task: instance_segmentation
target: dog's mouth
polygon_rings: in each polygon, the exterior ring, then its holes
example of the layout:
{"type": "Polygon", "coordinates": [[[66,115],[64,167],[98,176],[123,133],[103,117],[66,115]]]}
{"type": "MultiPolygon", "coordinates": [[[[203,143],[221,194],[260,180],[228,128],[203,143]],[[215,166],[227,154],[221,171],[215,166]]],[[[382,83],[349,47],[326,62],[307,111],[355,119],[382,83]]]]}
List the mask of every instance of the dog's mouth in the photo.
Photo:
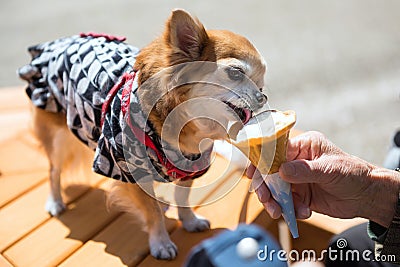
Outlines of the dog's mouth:
{"type": "Polygon", "coordinates": [[[249,121],[252,116],[252,111],[246,108],[235,106],[234,104],[227,102],[223,102],[226,104],[230,107],[232,111],[236,113],[242,122],[244,124],[245,124],[249,121]]]}

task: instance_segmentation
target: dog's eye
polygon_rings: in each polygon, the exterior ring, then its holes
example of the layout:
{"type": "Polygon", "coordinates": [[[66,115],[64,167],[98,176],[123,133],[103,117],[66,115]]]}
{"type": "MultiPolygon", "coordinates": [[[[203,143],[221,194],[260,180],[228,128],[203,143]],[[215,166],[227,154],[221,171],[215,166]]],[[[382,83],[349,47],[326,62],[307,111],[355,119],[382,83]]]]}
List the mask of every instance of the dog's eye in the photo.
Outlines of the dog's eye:
{"type": "Polygon", "coordinates": [[[231,80],[235,81],[239,81],[243,80],[244,75],[244,71],[242,69],[235,67],[230,67],[226,69],[228,75],[231,80]]]}

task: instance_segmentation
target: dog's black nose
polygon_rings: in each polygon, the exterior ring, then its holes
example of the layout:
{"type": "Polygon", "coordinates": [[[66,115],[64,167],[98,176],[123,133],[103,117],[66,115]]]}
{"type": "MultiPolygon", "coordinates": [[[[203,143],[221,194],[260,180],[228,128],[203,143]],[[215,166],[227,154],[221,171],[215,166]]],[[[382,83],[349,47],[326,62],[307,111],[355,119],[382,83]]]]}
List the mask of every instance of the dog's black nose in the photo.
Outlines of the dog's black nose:
{"type": "Polygon", "coordinates": [[[264,105],[267,101],[267,96],[266,96],[260,92],[257,92],[255,95],[256,99],[259,103],[260,105],[264,105]]]}

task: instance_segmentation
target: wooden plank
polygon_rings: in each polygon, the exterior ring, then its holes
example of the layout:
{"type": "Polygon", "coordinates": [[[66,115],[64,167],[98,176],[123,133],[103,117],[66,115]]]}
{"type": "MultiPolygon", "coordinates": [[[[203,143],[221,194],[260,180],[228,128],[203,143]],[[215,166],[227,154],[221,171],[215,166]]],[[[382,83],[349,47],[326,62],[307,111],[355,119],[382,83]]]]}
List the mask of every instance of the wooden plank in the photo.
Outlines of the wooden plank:
{"type": "Polygon", "coordinates": [[[13,267],[13,265],[5,258],[0,254],[0,267],[13,267]]]}
{"type": "Polygon", "coordinates": [[[274,237],[277,242],[278,242],[279,238],[279,233],[278,224],[279,220],[272,219],[268,214],[267,212],[263,211],[258,214],[258,215],[254,220],[252,223],[257,225],[264,229],[267,232],[272,236],[274,237]]]}
{"type": "Polygon", "coordinates": [[[31,127],[28,127],[28,128],[21,131],[16,134],[15,138],[19,140],[23,143],[37,150],[42,150],[42,146],[40,142],[36,137],[31,127]]]}
{"type": "Polygon", "coordinates": [[[319,213],[313,212],[310,218],[303,221],[306,223],[310,224],[314,226],[322,229],[333,234],[337,234],[344,231],[353,226],[363,223],[367,222],[367,220],[362,218],[345,219],[341,219],[335,218],[325,215],[319,213]]]}
{"type": "MultiPolygon", "coordinates": [[[[209,218],[206,216],[214,217],[212,209],[214,205],[223,211],[223,213],[218,212],[222,217],[226,214],[233,215],[237,220],[230,226],[235,227],[239,223],[249,223],[253,221],[263,209],[263,205],[259,202],[255,193],[249,191],[251,180],[244,176],[239,172],[235,172],[230,176],[203,201],[200,207],[195,211],[209,218]],[[227,207],[222,207],[225,203],[227,207]],[[223,198],[229,198],[226,200],[223,198]]],[[[220,221],[223,225],[217,226],[215,227],[230,227],[224,223],[228,222],[222,218],[215,219],[216,224],[220,221]]]]}
{"type": "Polygon", "coordinates": [[[0,142],[13,138],[19,131],[25,131],[30,127],[29,120],[30,122],[29,102],[28,98],[23,87],[9,87],[7,88],[2,88],[0,91],[0,125],[2,125],[3,129],[7,129],[7,131],[0,131],[0,142]]]}
{"type": "MultiPolygon", "coordinates": [[[[214,199],[211,203],[206,200],[207,205],[201,206],[195,212],[207,218],[211,219],[211,226],[214,228],[234,228],[239,223],[241,218],[243,218],[243,209],[247,204],[247,199],[251,180],[246,178],[240,178],[239,182],[236,181],[237,177],[233,177],[219,188],[214,193],[209,199],[214,199]]],[[[246,221],[249,221],[254,215],[259,213],[263,206],[259,205],[259,208],[252,210],[253,214],[248,214],[246,209],[246,221]]]]}
{"type": "Polygon", "coordinates": [[[0,176],[0,207],[1,207],[8,203],[29,190],[30,189],[45,181],[48,177],[48,171],[41,170],[37,171],[14,175],[4,175],[0,176]]]}
{"type": "Polygon", "coordinates": [[[176,259],[172,261],[158,261],[149,255],[139,266],[181,266],[186,258],[191,248],[197,244],[202,240],[218,234],[222,229],[229,228],[233,229],[241,222],[251,222],[256,218],[262,209],[262,205],[257,202],[255,194],[248,192],[251,180],[242,177],[238,182],[236,175],[227,178],[224,183],[216,190],[208,198],[208,200],[213,200],[211,203],[205,200],[207,204],[196,209],[196,213],[210,220],[212,229],[201,233],[187,233],[184,229],[179,228],[171,234],[171,238],[178,246],[178,255],[176,259]]]}
{"type": "MultiPolygon", "coordinates": [[[[142,225],[137,221],[133,221],[131,215],[125,213],[117,219],[96,236],[89,241],[72,255],[65,260],[60,266],[64,267],[85,266],[94,266],[98,267],[103,266],[134,266],[149,254],[148,238],[148,234],[142,230],[142,225]]],[[[177,220],[167,219],[166,224],[167,229],[170,233],[177,225],[177,220]]]]}
{"type": "MultiPolygon", "coordinates": [[[[291,248],[297,251],[301,254],[303,250],[308,250],[312,249],[319,255],[323,249],[326,249],[329,241],[333,234],[321,228],[319,228],[302,220],[298,220],[298,225],[300,237],[296,239],[290,238],[291,248]]],[[[272,236],[278,241],[279,237],[278,223],[284,221],[281,219],[275,220],[270,217],[266,212],[261,212],[258,216],[253,223],[258,225],[268,232],[272,236]]]]}
{"type": "MultiPolygon", "coordinates": [[[[50,215],[46,212],[44,208],[47,197],[49,193],[49,183],[46,182],[33,189],[14,201],[3,207],[0,211],[0,251],[2,251],[45,221],[49,219],[50,215]]],[[[64,202],[70,203],[87,192],[91,188],[87,185],[81,184],[75,184],[75,181],[72,182],[67,179],[62,180],[64,202]]],[[[93,177],[90,181],[92,185],[99,183],[98,177],[93,177]]]]}
{"type": "MultiPolygon", "coordinates": [[[[226,228],[214,228],[208,231],[203,232],[199,233],[190,233],[186,232],[183,228],[179,228],[171,234],[171,238],[178,246],[178,254],[177,258],[172,261],[161,261],[157,260],[150,256],[146,257],[138,266],[143,267],[151,267],[155,266],[162,267],[169,267],[180,266],[184,263],[188,256],[192,248],[200,243],[204,240],[218,235],[222,231],[226,228]]],[[[274,237],[278,240],[278,233],[277,220],[271,219],[264,211],[255,216],[253,222],[254,223],[259,225],[267,231],[274,237]]],[[[214,220],[210,218],[212,222],[214,220]]],[[[230,220],[228,217],[226,220],[230,220]]]]}
{"type": "Polygon", "coordinates": [[[23,86],[18,86],[16,87],[11,87],[1,88],[0,93],[0,110],[1,112],[13,110],[28,110],[29,108],[29,99],[25,92],[25,87],[23,86]]]}
{"type": "MultiPolygon", "coordinates": [[[[199,204],[204,202],[220,185],[226,183],[226,178],[231,177],[236,170],[235,166],[229,166],[228,161],[224,158],[218,155],[215,155],[214,160],[208,171],[204,175],[199,178],[194,180],[190,192],[189,199],[189,203],[193,206],[199,205],[199,204]]],[[[155,189],[156,194],[162,198],[166,202],[175,204],[174,194],[176,186],[174,183],[159,183],[155,189]]]]}
{"type": "Polygon", "coordinates": [[[171,236],[172,241],[178,246],[178,255],[174,260],[170,261],[158,260],[149,255],[137,266],[144,267],[151,267],[155,266],[160,267],[167,267],[182,266],[192,248],[198,244],[205,239],[212,237],[220,233],[222,229],[212,229],[208,231],[197,233],[190,233],[186,232],[183,228],[178,228],[171,236]]]}
{"type": "Polygon", "coordinates": [[[49,169],[49,164],[47,159],[43,152],[31,147],[20,140],[16,139],[0,143],[0,171],[3,175],[23,173],[40,170],[45,170],[49,169]]]}
{"type": "Polygon", "coordinates": [[[1,111],[0,116],[0,123],[3,129],[8,129],[5,131],[0,131],[0,143],[9,139],[13,139],[19,132],[27,131],[30,126],[31,117],[29,111],[25,110],[12,110],[8,111],[1,111]]]}
{"type": "MultiPolygon", "coordinates": [[[[177,258],[172,261],[159,261],[149,256],[138,265],[141,267],[150,267],[154,266],[165,267],[181,266],[187,258],[192,248],[200,243],[204,240],[218,235],[222,231],[226,229],[222,228],[214,228],[208,231],[203,232],[199,233],[190,233],[186,232],[183,228],[179,228],[171,234],[171,238],[178,246],[178,254],[177,258]]],[[[278,232],[277,221],[272,219],[265,213],[259,213],[255,218],[253,222],[259,225],[267,231],[278,240],[278,232]]]]}
{"type": "Polygon", "coordinates": [[[298,223],[299,232],[300,236],[296,239],[292,239],[292,249],[294,249],[301,253],[303,250],[307,250],[312,249],[316,251],[317,255],[320,255],[321,251],[328,248],[329,241],[333,235],[331,232],[327,231],[322,228],[317,227],[302,220],[299,220],[298,223]]]}
{"type": "MultiPolygon", "coordinates": [[[[102,233],[86,244],[63,263],[62,266],[74,266],[78,263],[91,266],[115,266],[126,265],[131,266],[135,265],[148,254],[147,234],[138,232],[137,227],[133,226],[126,222],[125,218],[119,218],[102,233]],[[141,247],[131,246],[125,246],[129,243],[137,243],[141,247]],[[96,242],[97,239],[106,240],[105,244],[96,242]],[[108,253],[104,254],[99,253],[104,250],[105,246],[108,253]],[[90,255],[103,255],[95,259],[90,255]],[[125,238],[131,242],[124,242],[125,238]],[[134,238],[129,237],[131,232],[134,238]],[[138,241],[132,242],[137,239],[138,241]]],[[[228,166],[226,159],[216,155],[215,161],[206,175],[194,181],[193,188],[202,188],[206,187],[211,191],[199,190],[194,194],[191,192],[190,204],[198,205],[214,191],[222,183],[226,183],[225,178],[230,176],[232,170],[225,167],[228,166]]],[[[186,243],[196,244],[200,240],[211,235],[214,231],[210,231],[203,233],[196,233],[189,238],[184,230],[178,229],[178,235],[175,230],[171,238],[178,236],[177,243],[181,243],[181,236],[184,240],[185,245],[182,249],[180,255],[184,255],[189,248],[186,243]]],[[[156,187],[158,193],[164,200],[173,201],[174,190],[173,186],[166,186],[162,184],[156,187]]],[[[176,208],[170,207],[167,212],[170,217],[176,218],[176,208]]],[[[167,220],[174,223],[174,228],[176,225],[176,220],[167,220]]],[[[167,228],[173,229],[167,223],[167,228]]]]}
{"type": "Polygon", "coordinates": [[[63,260],[77,249],[90,238],[100,231],[103,227],[111,222],[118,213],[114,211],[108,212],[105,203],[105,192],[102,188],[98,188],[91,191],[76,202],[71,205],[69,210],[57,218],[52,218],[30,233],[22,239],[5,251],[4,255],[11,260],[18,266],[55,266],[63,260]]]}
{"type": "Polygon", "coordinates": [[[0,251],[2,251],[9,246],[28,233],[33,229],[49,218],[50,216],[44,209],[45,202],[49,191],[49,186],[46,182],[23,196],[7,205],[0,210],[0,251]]]}

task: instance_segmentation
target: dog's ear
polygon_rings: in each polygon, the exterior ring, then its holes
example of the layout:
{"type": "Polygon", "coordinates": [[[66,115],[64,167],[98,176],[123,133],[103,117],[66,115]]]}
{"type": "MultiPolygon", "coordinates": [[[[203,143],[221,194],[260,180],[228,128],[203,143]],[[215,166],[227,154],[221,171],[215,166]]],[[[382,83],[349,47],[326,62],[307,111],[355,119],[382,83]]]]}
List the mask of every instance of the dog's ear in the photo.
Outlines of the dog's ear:
{"type": "Polygon", "coordinates": [[[204,27],[197,18],[192,17],[189,13],[181,9],[177,9],[173,11],[171,16],[167,22],[167,26],[165,34],[165,41],[169,43],[173,48],[177,52],[178,52],[190,60],[194,60],[198,59],[201,55],[202,51],[205,46],[207,42],[208,38],[206,31],[204,27]]]}

